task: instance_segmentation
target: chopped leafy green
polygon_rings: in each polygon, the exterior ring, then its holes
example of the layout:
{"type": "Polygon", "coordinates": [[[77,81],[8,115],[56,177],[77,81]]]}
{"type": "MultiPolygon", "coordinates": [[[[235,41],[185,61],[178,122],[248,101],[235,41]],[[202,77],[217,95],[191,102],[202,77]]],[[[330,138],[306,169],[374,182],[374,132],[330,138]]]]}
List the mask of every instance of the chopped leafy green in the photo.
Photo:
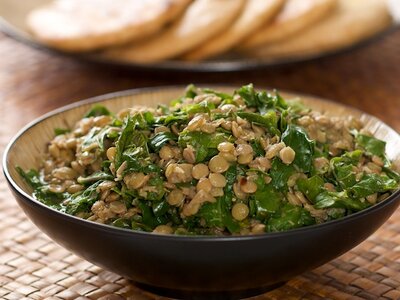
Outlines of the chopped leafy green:
{"type": "Polygon", "coordinates": [[[248,121],[264,127],[269,132],[273,135],[279,135],[280,137],[280,132],[278,128],[278,118],[276,114],[273,110],[269,110],[263,115],[258,114],[249,112],[237,112],[237,115],[242,118],[248,120],[248,121]]]}
{"type": "Polygon", "coordinates": [[[201,208],[199,212],[200,217],[202,217],[205,221],[208,227],[220,227],[220,228],[224,227],[224,219],[223,215],[227,213],[222,207],[221,202],[219,199],[218,202],[214,203],[204,203],[201,208]]]}
{"type": "Polygon", "coordinates": [[[188,98],[195,98],[193,97],[197,96],[197,91],[196,91],[197,89],[195,85],[191,84],[187,86],[185,90],[185,96],[188,98]]]}
{"type": "Polygon", "coordinates": [[[315,220],[308,211],[301,207],[292,205],[292,204],[287,203],[281,207],[281,209],[270,218],[267,224],[267,228],[269,232],[283,231],[291,229],[315,224],[315,220]]]}
{"type": "Polygon", "coordinates": [[[270,175],[272,179],[272,185],[273,185],[275,189],[282,191],[287,191],[288,189],[287,184],[289,177],[296,173],[296,170],[293,165],[287,165],[283,163],[280,159],[276,158],[275,158],[272,163],[271,169],[270,171],[270,175]]]}
{"type": "Polygon", "coordinates": [[[61,204],[64,199],[64,194],[56,193],[49,191],[49,185],[42,181],[39,174],[36,170],[32,169],[26,172],[24,172],[21,168],[17,166],[16,169],[20,175],[27,183],[33,190],[33,196],[40,201],[45,204],[56,209],[61,209],[61,204]]]}
{"type": "Polygon", "coordinates": [[[386,144],[385,142],[374,137],[361,134],[357,134],[356,137],[356,142],[357,146],[364,150],[370,155],[375,155],[380,157],[383,158],[385,157],[385,150],[386,144]]]}
{"type": "Polygon", "coordinates": [[[383,173],[384,171],[386,175],[387,173],[387,176],[395,180],[397,181],[395,182],[400,182],[400,174],[395,171],[389,167],[384,166],[382,169],[383,169],[383,173]]]}
{"type": "Polygon", "coordinates": [[[131,228],[131,224],[130,220],[122,218],[117,218],[119,219],[114,220],[111,224],[116,227],[122,228],[129,229],[131,228]]]}
{"type": "Polygon", "coordinates": [[[280,95],[278,91],[274,90],[275,96],[273,98],[274,106],[278,108],[285,109],[287,109],[289,106],[285,99],[280,95]]]}
{"type": "Polygon", "coordinates": [[[313,164],[313,160],[314,150],[315,145],[314,141],[310,140],[306,132],[301,127],[291,124],[290,124],[282,135],[282,140],[286,145],[291,147],[295,152],[295,158],[293,164],[297,166],[301,171],[305,172],[309,172],[312,168],[313,164]]]}
{"type": "Polygon", "coordinates": [[[265,152],[260,142],[261,141],[254,139],[256,140],[251,141],[251,143],[250,143],[252,147],[254,154],[255,157],[262,156],[266,155],[265,154],[265,152]]]}
{"type": "Polygon", "coordinates": [[[190,115],[193,115],[197,113],[208,113],[208,114],[212,111],[210,110],[215,108],[215,105],[212,103],[205,100],[199,103],[193,104],[186,106],[183,110],[184,112],[190,115]]]}
{"type": "Polygon", "coordinates": [[[109,133],[113,131],[110,128],[106,127],[102,128],[94,127],[89,132],[84,138],[81,148],[82,148],[82,151],[91,151],[94,149],[99,149],[100,151],[104,151],[106,138],[109,138],[109,133]]]}
{"type": "Polygon", "coordinates": [[[361,159],[362,155],[362,151],[357,150],[352,152],[348,152],[344,154],[340,157],[335,157],[331,159],[330,165],[334,176],[339,185],[344,189],[353,186],[356,182],[356,174],[355,167],[361,159]]]}
{"type": "Polygon", "coordinates": [[[164,126],[168,126],[175,123],[178,124],[182,124],[188,122],[189,118],[190,117],[186,114],[177,114],[175,115],[172,114],[164,116],[156,118],[156,123],[166,125],[164,126]]]}
{"type": "Polygon", "coordinates": [[[77,179],[78,183],[83,184],[91,183],[96,182],[100,180],[114,180],[114,176],[111,174],[107,172],[101,171],[99,171],[85,177],[80,177],[77,179]]]}
{"type": "Polygon", "coordinates": [[[279,131],[281,132],[285,132],[287,128],[288,124],[290,120],[289,110],[283,110],[279,119],[278,126],[279,131]]]}
{"type": "Polygon", "coordinates": [[[274,188],[272,184],[265,184],[264,180],[260,177],[257,181],[257,190],[254,195],[249,201],[253,201],[256,209],[256,217],[262,220],[268,217],[272,214],[277,212],[281,205],[283,199],[283,195],[278,191],[274,188]]]}
{"type": "Polygon", "coordinates": [[[169,206],[167,202],[163,201],[158,201],[153,203],[152,208],[154,215],[154,216],[158,217],[162,216],[166,214],[169,208],[169,206]]]}
{"type": "Polygon", "coordinates": [[[366,208],[371,205],[367,201],[362,201],[359,199],[353,199],[349,197],[346,191],[338,192],[334,192],[324,191],[317,196],[315,200],[315,208],[319,209],[332,208],[343,208],[348,209],[351,211],[359,211],[366,208]]]}
{"type": "Polygon", "coordinates": [[[257,98],[256,92],[255,92],[253,84],[249,84],[240,88],[237,92],[244,100],[247,106],[250,107],[258,107],[259,105],[259,101],[257,98]]]}
{"type": "Polygon", "coordinates": [[[123,160],[126,164],[125,170],[123,171],[123,175],[135,172],[146,172],[144,173],[152,172],[151,167],[153,166],[150,161],[150,159],[147,154],[148,154],[143,147],[138,147],[134,148],[130,148],[124,151],[123,154],[123,160]]]}
{"type": "Polygon", "coordinates": [[[324,181],[320,176],[316,175],[310,178],[301,178],[297,180],[297,186],[300,191],[307,197],[307,199],[313,203],[315,202],[315,199],[319,193],[321,193],[323,189],[324,181]]]}
{"type": "Polygon", "coordinates": [[[217,147],[221,143],[225,141],[230,141],[231,137],[223,133],[218,132],[211,134],[199,131],[195,131],[191,132],[187,131],[188,132],[182,132],[179,137],[178,142],[181,147],[185,147],[190,144],[195,150],[196,162],[203,162],[207,158],[214,155],[218,153],[217,147]]]}
{"type": "Polygon", "coordinates": [[[162,147],[163,146],[170,141],[176,141],[179,139],[178,138],[174,133],[170,132],[161,132],[159,133],[158,133],[151,138],[149,140],[149,146],[154,152],[158,152],[162,147]]]}
{"type": "Polygon", "coordinates": [[[40,187],[44,185],[43,184],[40,179],[40,175],[39,172],[34,169],[32,169],[26,172],[20,167],[16,165],[16,169],[19,174],[31,188],[35,189],[40,187]]]}
{"type": "Polygon", "coordinates": [[[244,100],[247,106],[257,108],[260,113],[265,113],[268,109],[272,109],[274,108],[280,111],[287,109],[288,107],[284,99],[277,93],[274,96],[264,91],[258,92],[255,91],[253,84],[249,84],[240,88],[240,89],[236,91],[244,100]]]}
{"type": "Polygon", "coordinates": [[[327,215],[329,219],[329,220],[333,220],[341,218],[345,216],[346,214],[346,209],[342,208],[328,208],[327,210],[326,208],[327,215]]]}
{"type": "Polygon", "coordinates": [[[147,201],[140,201],[139,200],[138,205],[141,210],[142,219],[142,223],[147,227],[146,231],[150,231],[147,229],[153,229],[157,226],[162,224],[166,224],[168,221],[166,217],[164,216],[156,216],[153,211],[154,209],[145,202],[147,201]]]}
{"type": "Polygon", "coordinates": [[[93,204],[98,200],[99,194],[97,191],[97,188],[102,181],[97,181],[88,187],[84,190],[73,195],[68,199],[64,209],[67,213],[75,215],[80,212],[89,212],[93,204]]]}
{"type": "Polygon", "coordinates": [[[66,128],[56,128],[54,129],[54,133],[57,137],[57,135],[60,135],[71,132],[71,130],[66,128]]]}
{"type": "Polygon", "coordinates": [[[146,197],[147,200],[154,201],[161,201],[165,193],[164,185],[164,181],[162,177],[159,174],[153,173],[153,177],[148,181],[147,185],[155,188],[151,191],[148,191],[146,197]]]}
{"type": "MultiPolygon", "coordinates": [[[[167,105],[163,104],[158,104],[157,106],[157,110],[161,111],[163,113],[161,114],[168,115],[170,113],[170,109],[167,105]]],[[[155,119],[156,121],[156,118],[155,119]]]]}
{"type": "Polygon", "coordinates": [[[143,112],[142,115],[143,120],[148,124],[146,125],[153,125],[155,122],[156,121],[154,115],[150,112],[146,111],[148,112],[143,112]]]}
{"type": "Polygon", "coordinates": [[[295,98],[286,101],[288,106],[291,111],[292,112],[298,114],[296,113],[306,112],[311,111],[309,110],[311,109],[304,105],[304,103],[299,98],[295,98]]]}
{"type": "Polygon", "coordinates": [[[399,187],[399,183],[395,180],[388,177],[389,176],[374,174],[366,174],[361,180],[348,189],[350,195],[354,198],[362,198],[379,192],[382,193],[389,191],[394,190],[399,187]]]}
{"type": "Polygon", "coordinates": [[[212,89],[206,88],[205,88],[201,90],[203,91],[203,92],[207,94],[213,94],[219,97],[223,100],[232,99],[232,96],[228,94],[216,91],[212,89]]]}
{"type": "Polygon", "coordinates": [[[231,214],[230,210],[232,206],[232,200],[234,196],[232,187],[234,182],[236,178],[236,166],[232,166],[227,170],[226,175],[227,183],[224,189],[224,196],[218,197],[216,203],[207,203],[203,204],[199,212],[199,214],[205,221],[208,226],[213,227],[225,227],[232,233],[238,232],[240,230],[240,226],[233,218],[231,214]]]}
{"type": "Polygon", "coordinates": [[[147,143],[147,138],[140,130],[134,130],[138,127],[146,126],[142,123],[144,122],[143,117],[139,114],[126,118],[123,127],[123,129],[119,138],[116,143],[116,147],[115,166],[117,170],[121,165],[124,160],[125,155],[131,158],[131,160],[134,160],[133,154],[134,155],[139,153],[144,154],[148,154],[147,143]]]}
{"type": "Polygon", "coordinates": [[[95,117],[105,115],[111,115],[111,112],[105,107],[101,105],[97,104],[96,103],[84,116],[84,118],[95,117]]]}

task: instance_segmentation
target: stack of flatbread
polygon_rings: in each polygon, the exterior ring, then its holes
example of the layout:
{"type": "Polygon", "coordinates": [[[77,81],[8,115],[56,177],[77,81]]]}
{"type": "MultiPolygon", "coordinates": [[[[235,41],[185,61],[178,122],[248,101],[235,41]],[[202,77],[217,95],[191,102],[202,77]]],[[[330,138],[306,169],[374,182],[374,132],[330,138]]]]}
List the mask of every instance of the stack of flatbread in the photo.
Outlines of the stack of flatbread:
{"type": "Polygon", "coordinates": [[[373,35],[389,26],[392,22],[385,0],[116,0],[56,0],[45,6],[33,10],[27,17],[27,24],[34,36],[40,41],[52,47],[69,52],[93,52],[112,59],[141,63],[152,63],[171,59],[202,60],[219,56],[229,52],[238,54],[244,57],[271,58],[302,56],[327,52],[356,43],[373,35]]]}

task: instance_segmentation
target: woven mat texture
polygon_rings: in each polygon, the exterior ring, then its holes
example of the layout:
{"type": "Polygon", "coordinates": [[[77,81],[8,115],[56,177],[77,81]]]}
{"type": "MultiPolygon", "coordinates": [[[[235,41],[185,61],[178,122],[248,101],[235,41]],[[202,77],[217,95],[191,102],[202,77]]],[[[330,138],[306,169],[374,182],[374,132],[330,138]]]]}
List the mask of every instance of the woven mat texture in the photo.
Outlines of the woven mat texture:
{"type": "MultiPolygon", "coordinates": [[[[53,242],[36,228],[25,216],[14,200],[2,177],[0,183],[0,299],[167,299],[143,291],[126,279],[86,262],[53,242]]],[[[1,105],[10,111],[15,109],[13,101],[20,101],[22,112],[31,119],[56,106],[61,106],[67,98],[80,98],[109,91],[131,87],[133,83],[144,86],[168,83],[166,74],[155,78],[144,75],[135,75],[118,71],[109,75],[87,66],[48,55],[21,45],[3,36],[0,45],[0,59],[7,56],[9,60],[0,62],[0,82],[2,88],[8,87],[9,91],[0,91],[1,105]],[[54,99],[59,102],[31,102],[31,96],[54,99]],[[16,63],[16,57],[30,58],[30,64],[21,65],[16,63]],[[49,80],[41,74],[45,71],[64,75],[56,76],[49,80]],[[69,90],[62,90],[64,82],[69,82],[69,90]],[[10,70],[17,72],[19,79],[10,75],[10,70]],[[36,79],[35,83],[23,84],[29,79],[36,79]],[[28,77],[25,68],[31,72],[28,77]],[[119,79],[111,83],[114,77],[119,79]]],[[[400,210],[398,210],[384,226],[359,246],[329,263],[295,278],[280,288],[252,299],[400,299],[400,210]]],[[[306,92],[338,99],[352,93],[356,95],[346,103],[364,108],[360,99],[372,97],[396,104],[400,96],[400,31],[380,43],[350,55],[343,55],[334,60],[325,60],[314,65],[304,64],[301,77],[290,68],[261,72],[247,73],[245,80],[306,92]],[[338,87],[337,81],[344,77],[346,86],[342,89],[338,87]],[[325,75],[324,69],[330,69],[330,75],[325,75]],[[387,53],[381,59],[381,53],[387,53]],[[357,67],[365,69],[355,71],[357,67]],[[385,64],[385,59],[392,61],[385,64]],[[370,68],[375,71],[369,73],[370,68]],[[386,85],[384,89],[378,88],[386,85]]],[[[0,153],[13,132],[24,123],[24,118],[15,123],[11,114],[2,114],[4,126],[0,126],[0,153]]],[[[377,115],[399,130],[398,109],[376,112],[372,106],[365,109],[377,115]]],[[[182,74],[175,77],[176,82],[212,82],[219,77],[214,74],[207,77],[192,77],[182,74]]],[[[225,76],[223,82],[244,82],[241,73],[225,76]]]]}

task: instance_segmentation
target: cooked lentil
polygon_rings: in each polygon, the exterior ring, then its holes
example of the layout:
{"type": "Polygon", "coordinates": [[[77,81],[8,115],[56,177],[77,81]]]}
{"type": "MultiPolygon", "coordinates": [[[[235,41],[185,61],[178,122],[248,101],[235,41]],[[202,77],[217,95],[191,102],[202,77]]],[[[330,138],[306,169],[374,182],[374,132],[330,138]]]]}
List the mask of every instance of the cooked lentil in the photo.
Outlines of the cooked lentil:
{"type": "Polygon", "coordinates": [[[213,187],[222,188],[226,186],[226,179],[223,174],[217,173],[210,173],[209,175],[209,179],[213,187]]]}
{"type": "Polygon", "coordinates": [[[232,210],[232,215],[234,219],[238,221],[242,221],[247,218],[247,217],[249,213],[249,209],[247,205],[242,203],[237,203],[233,205],[232,210]]]}
{"type": "Polygon", "coordinates": [[[385,200],[399,185],[400,177],[385,155],[385,143],[372,136],[359,120],[353,118],[331,117],[311,110],[297,102],[285,101],[279,95],[255,91],[251,84],[238,89],[233,96],[190,87],[187,94],[167,107],[161,106],[156,109],[141,107],[128,108],[114,115],[105,108],[97,105],[72,128],[55,137],[49,144],[40,170],[18,171],[34,189],[33,195],[39,200],[61,211],[97,222],[126,228],[163,234],[258,234],[266,232],[287,230],[340,218],[385,200]]]}
{"type": "Polygon", "coordinates": [[[167,201],[170,205],[177,206],[181,205],[183,202],[185,198],[185,196],[182,191],[178,189],[174,189],[169,193],[167,197],[167,201]]]}
{"type": "Polygon", "coordinates": [[[203,190],[207,192],[211,192],[213,186],[212,185],[210,179],[206,178],[201,178],[198,182],[196,187],[197,191],[203,190]]]}
{"type": "Polygon", "coordinates": [[[207,165],[202,163],[201,163],[194,165],[194,166],[192,170],[192,177],[198,180],[202,178],[207,177],[209,174],[209,170],[207,165]]]}
{"type": "Polygon", "coordinates": [[[295,157],[295,151],[290,147],[284,147],[284,148],[280,150],[279,155],[283,163],[284,163],[287,165],[291,164],[294,161],[295,157]]]}

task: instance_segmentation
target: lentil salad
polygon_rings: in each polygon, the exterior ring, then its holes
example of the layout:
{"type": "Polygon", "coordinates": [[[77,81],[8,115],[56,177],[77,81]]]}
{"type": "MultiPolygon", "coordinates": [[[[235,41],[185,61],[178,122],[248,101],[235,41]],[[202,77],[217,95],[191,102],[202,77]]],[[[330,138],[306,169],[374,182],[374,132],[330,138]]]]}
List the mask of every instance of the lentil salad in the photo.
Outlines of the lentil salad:
{"type": "Polygon", "coordinates": [[[170,106],[161,105],[157,108],[137,107],[128,108],[114,115],[106,108],[96,104],[72,129],[55,129],[56,136],[49,144],[42,168],[25,172],[17,167],[18,171],[32,187],[35,199],[64,212],[93,221],[136,230],[160,233],[202,235],[253,234],[286,230],[333,220],[364,209],[387,198],[399,185],[400,178],[385,155],[385,142],[378,140],[365,130],[359,120],[352,118],[329,117],[309,109],[298,101],[285,101],[278,93],[256,92],[251,84],[239,89],[232,95],[189,86],[184,96],[171,102],[170,106]]]}

